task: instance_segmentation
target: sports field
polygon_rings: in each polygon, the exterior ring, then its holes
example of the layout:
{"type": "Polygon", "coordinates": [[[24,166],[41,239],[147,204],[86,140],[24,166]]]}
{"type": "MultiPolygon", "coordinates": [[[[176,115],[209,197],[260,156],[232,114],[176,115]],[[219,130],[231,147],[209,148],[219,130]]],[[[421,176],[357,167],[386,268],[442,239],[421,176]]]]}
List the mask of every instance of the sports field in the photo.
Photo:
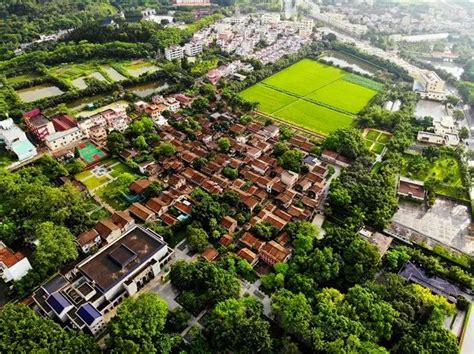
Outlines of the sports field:
{"type": "Polygon", "coordinates": [[[91,164],[98,161],[104,157],[106,156],[106,154],[92,143],[88,142],[84,144],[80,144],[77,149],[78,151],[79,157],[83,160],[88,164],[91,164]]]}
{"type": "Polygon", "coordinates": [[[258,110],[265,114],[279,118],[321,134],[326,135],[338,128],[351,125],[354,115],[361,111],[383,86],[379,83],[334,67],[330,66],[308,59],[304,59],[240,93],[241,97],[252,102],[259,102],[258,110]]]}

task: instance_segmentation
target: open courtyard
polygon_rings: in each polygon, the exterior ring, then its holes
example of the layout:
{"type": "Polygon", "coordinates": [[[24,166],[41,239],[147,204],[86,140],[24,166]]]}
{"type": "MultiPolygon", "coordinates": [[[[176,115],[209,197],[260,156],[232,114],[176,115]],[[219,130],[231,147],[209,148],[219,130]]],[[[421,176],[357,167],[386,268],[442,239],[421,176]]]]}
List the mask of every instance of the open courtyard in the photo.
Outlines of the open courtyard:
{"type": "Polygon", "coordinates": [[[327,135],[338,128],[350,126],[353,121],[353,116],[362,110],[383,86],[382,84],[328,65],[323,64],[309,59],[304,59],[247,89],[241,92],[241,97],[252,102],[259,102],[258,110],[264,114],[275,117],[314,131],[323,135],[327,135]]]}

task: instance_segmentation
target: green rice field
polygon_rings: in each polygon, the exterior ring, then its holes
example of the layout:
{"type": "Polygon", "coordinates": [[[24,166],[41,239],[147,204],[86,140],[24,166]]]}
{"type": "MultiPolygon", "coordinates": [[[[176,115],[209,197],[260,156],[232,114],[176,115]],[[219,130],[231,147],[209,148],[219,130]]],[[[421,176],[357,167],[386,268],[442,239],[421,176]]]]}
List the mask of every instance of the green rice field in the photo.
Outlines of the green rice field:
{"type": "Polygon", "coordinates": [[[258,110],[263,113],[289,122],[325,135],[339,128],[350,126],[353,121],[353,116],[362,110],[384,85],[354,74],[350,74],[343,70],[308,59],[304,59],[240,93],[241,97],[252,102],[259,102],[258,110]]]}

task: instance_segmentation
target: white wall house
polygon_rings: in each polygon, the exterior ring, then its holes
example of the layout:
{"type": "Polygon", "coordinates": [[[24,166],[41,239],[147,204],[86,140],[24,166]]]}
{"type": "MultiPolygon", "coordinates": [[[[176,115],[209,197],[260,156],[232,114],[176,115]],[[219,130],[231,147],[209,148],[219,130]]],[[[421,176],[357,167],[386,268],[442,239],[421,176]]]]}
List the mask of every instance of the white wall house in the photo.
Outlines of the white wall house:
{"type": "Polygon", "coordinates": [[[5,119],[7,120],[0,121],[0,144],[4,144],[6,149],[15,153],[20,161],[24,161],[37,155],[37,151],[35,146],[30,142],[26,136],[25,132],[16,125],[11,118],[5,119]]]}
{"type": "Polygon", "coordinates": [[[84,138],[82,131],[77,127],[75,127],[70,129],[52,134],[48,136],[45,141],[47,147],[52,151],[58,150],[69,146],[80,141],[84,138]]]}
{"type": "Polygon", "coordinates": [[[23,276],[27,274],[30,269],[32,269],[31,265],[27,257],[20,253],[19,252],[15,253],[4,244],[4,243],[0,241],[0,275],[5,282],[16,281],[20,280],[23,276]]]}

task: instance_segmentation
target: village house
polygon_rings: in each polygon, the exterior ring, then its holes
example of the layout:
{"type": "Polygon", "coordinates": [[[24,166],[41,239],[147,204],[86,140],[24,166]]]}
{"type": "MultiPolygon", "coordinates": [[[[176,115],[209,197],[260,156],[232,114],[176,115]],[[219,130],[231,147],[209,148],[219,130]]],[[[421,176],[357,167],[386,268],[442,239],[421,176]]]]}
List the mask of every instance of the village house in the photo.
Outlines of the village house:
{"type": "Polygon", "coordinates": [[[17,281],[24,277],[32,268],[30,263],[27,257],[23,253],[19,252],[14,252],[9,248],[2,242],[0,240],[0,275],[4,282],[7,283],[13,281],[17,281]]]}

